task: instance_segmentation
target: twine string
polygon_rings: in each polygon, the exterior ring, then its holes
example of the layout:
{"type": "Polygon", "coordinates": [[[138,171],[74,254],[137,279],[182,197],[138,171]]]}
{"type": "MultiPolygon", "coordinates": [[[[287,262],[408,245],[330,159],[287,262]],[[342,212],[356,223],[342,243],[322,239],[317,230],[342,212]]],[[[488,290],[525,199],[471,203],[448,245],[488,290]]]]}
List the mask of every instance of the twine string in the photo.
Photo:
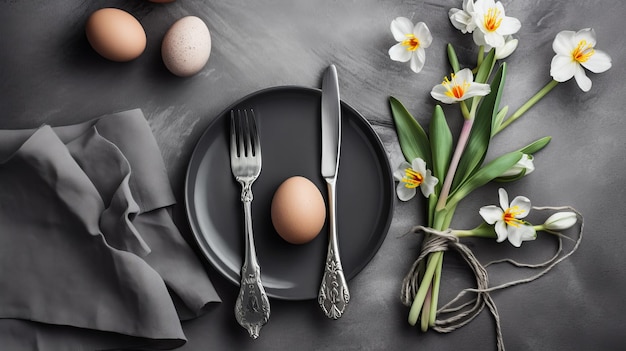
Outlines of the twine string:
{"type": "Polygon", "coordinates": [[[521,263],[511,259],[496,260],[482,265],[468,246],[460,242],[459,238],[453,234],[451,229],[440,231],[425,226],[415,226],[409,233],[423,233],[428,234],[422,246],[422,250],[402,282],[401,300],[405,305],[410,306],[417,293],[421,279],[420,264],[431,253],[450,250],[455,251],[462,257],[472,271],[476,282],[476,287],[463,289],[457,296],[437,310],[437,317],[447,317],[442,319],[437,318],[432,329],[438,332],[445,333],[451,332],[462,327],[470,322],[479,315],[486,306],[494,318],[496,326],[496,337],[498,350],[505,350],[504,345],[499,314],[494,301],[491,296],[491,292],[534,281],[548,273],[555,266],[573,254],[578,248],[582,240],[583,234],[584,220],[582,214],[572,207],[568,206],[554,207],[548,206],[544,207],[533,207],[534,210],[543,211],[548,210],[552,211],[569,210],[576,214],[579,225],[578,236],[571,250],[563,254],[563,239],[573,239],[560,233],[556,233],[558,240],[558,247],[555,254],[547,261],[537,264],[531,264],[521,263]],[[538,273],[527,278],[512,281],[495,286],[489,287],[487,267],[501,263],[507,263],[519,268],[541,269],[538,273]],[[463,303],[459,303],[462,297],[469,293],[474,293],[475,297],[463,303]]]}

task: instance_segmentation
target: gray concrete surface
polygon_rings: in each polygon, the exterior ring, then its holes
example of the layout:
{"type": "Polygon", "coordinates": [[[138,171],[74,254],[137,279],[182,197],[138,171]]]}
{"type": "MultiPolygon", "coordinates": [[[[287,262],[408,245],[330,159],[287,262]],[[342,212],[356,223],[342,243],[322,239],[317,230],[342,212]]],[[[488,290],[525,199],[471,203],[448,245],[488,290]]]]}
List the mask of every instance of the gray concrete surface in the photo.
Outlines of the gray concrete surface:
{"type": "MultiPolygon", "coordinates": [[[[420,121],[426,125],[434,104],[428,91],[446,75],[445,44],[454,43],[462,60],[471,61],[476,49],[470,38],[454,30],[447,19],[447,9],[461,6],[461,0],[429,1],[399,1],[377,0],[349,1],[324,0],[314,1],[217,1],[179,0],[170,4],[155,4],[144,1],[23,1],[1,0],[0,9],[0,128],[30,128],[44,123],[59,125],[84,121],[102,114],[139,107],[148,118],[163,154],[179,203],[175,210],[182,232],[189,234],[183,207],[184,172],[194,145],[213,117],[239,98],[262,88],[281,85],[321,86],[321,72],[330,63],[337,64],[343,99],[361,112],[375,126],[394,165],[402,159],[387,103],[389,95],[397,96],[420,121]],[[84,23],[91,12],[106,6],[120,7],[134,14],[144,26],[149,40],[143,56],[129,63],[112,63],[96,55],[84,36],[84,23]],[[173,22],[187,14],[203,18],[212,33],[213,48],[207,67],[198,75],[185,79],[171,75],[160,59],[160,40],[173,22]],[[390,61],[386,50],[395,43],[388,26],[397,15],[428,23],[434,37],[423,73],[413,74],[405,64],[390,61]]],[[[510,195],[527,195],[535,205],[572,205],[583,213],[586,221],[585,237],[579,251],[538,281],[493,294],[502,320],[504,340],[508,350],[609,350],[623,348],[626,308],[622,298],[626,290],[624,216],[626,156],[625,151],[624,93],[626,46],[622,25],[626,4],[621,1],[503,1],[508,14],[522,21],[517,52],[508,59],[509,72],[504,101],[514,109],[548,81],[553,38],[560,30],[593,27],[598,35],[598,47],[613,56],[613,68],[605,74],[590,75],[594,85],[589,93],[582,93],[573,80],[558,86],[548,97],[493,142],[492,153],[515,149],[541,136],[552,135],[553,142],[535,158],[536,171],[524,180],[507,186],[510,195]]],[[[207,271],[224,301],[202,317],[184,324],[189,341],[181,350],[495,350],[494,321],[486,311],[467,326],[450,334],[422,333],[406,324],[408,309],[399,302],[401,280],[418,253],[421,237],[399,237],[413,225],[423,223],[424,206],[416,200],[396,205],[393,223],[382,247],[370,264],[351,282],[352,301],[345,316],[337,321],[326,320],[314,301],[272,301],[272,316],[258,340],[250,340],[234,319],[233,307],[237,289],[207,264],[207,271]]],[[[520,251],[508,246],[477,240],[470,242],[480,259],[508,256],[536,263],[549,257],[556,244],[549,239],[527,244],[520,251]]],[[[457,211],[454,227],[468,227],[478,223],[477,208],[496,202],[498,184],[488,186],[468,198],[457,211]]],[[[470,283],[459,260],[448,254],[444,268],[444,299],[470,283]]],[[[491,276],[494,283],[516,278],[519,272],[504,268],[491,276]]]]}

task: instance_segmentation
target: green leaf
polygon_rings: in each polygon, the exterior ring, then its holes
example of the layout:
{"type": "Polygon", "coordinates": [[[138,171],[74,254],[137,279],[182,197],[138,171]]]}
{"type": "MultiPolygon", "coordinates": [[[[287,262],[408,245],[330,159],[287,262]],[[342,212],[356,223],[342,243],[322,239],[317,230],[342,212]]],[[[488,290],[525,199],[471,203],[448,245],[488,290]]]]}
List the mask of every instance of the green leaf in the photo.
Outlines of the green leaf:
{"type": "Polygon", "coordinates": [[[459,71],[460,67],[457,55],[453,46],[449,43],[447,46],[447,52],[449,61],[453,72],[455,73],[459,71]]]}
{"type": "Polygon", "coordinates": [[[474,79],[475,82],[482,83],[486,83],[492,71],[496,61],[495,56],[495,50],[496,49],[492,48],[484,59],[479,67],[474,79]]]}
{"type": "Polygon", "coordinates": [[[494,120],[493,124],[492,133],[492,137],[496,134],[508,112],[509,108],[509,106],[504,106],[497,114],[494,120]]]}
{"type": "Polygon", "coordinates": [[[446,204],[446,209],[452,208],[455,205],[466,196],[474,190],[484,185],[498,177],[517,163],[523,155],[521,152],[515,151],[501,156],[495,159],[480,169],[463,183],[463,185],[451,194],[446,204]]]}
{"type": "Polygon", "coordinates": [[[437,105],[434,110],[429,129],[430,133],[430,138],[433,162],[432,168],[434,176],[439,179],[439,183],[437,185],[437,194],[442,186],[443,180],[448,170],[453,147],[453,138],[445,117],[443,110],[440,105],[437,105]]]}
{"type": "Polygon", "coordinates": [[[401,102],[394,97],[390,97],[390,102],[391,110],[395,125],[401,149],[407,162],[412,162],[412,160],[419,157],[424,160],[429,168],[432,168],[430,145],[428,137],[424,130],[411,114],[409,113],[401,102]]]}
{"type": "Polygon", "coordinates": [[[551,140],[551,137],[547,136],[539,139],[532,143],[519,150],[519,152],[521,152],[525,154],[531,154],[531,155],[539,151],[545,147],[551,140]]]}
{"type": "Polygon", "coordinates": [[[488,95],[484,97],[482,102],[478,109],[465,149],[461,157],[452,185],[452,191],[459,187],[483,162],[487,152],[492,133],[493,123],[497,114],[506,76],[506,64],[503,64],[499,69],[491,85],[491,91],[488,95]]]}

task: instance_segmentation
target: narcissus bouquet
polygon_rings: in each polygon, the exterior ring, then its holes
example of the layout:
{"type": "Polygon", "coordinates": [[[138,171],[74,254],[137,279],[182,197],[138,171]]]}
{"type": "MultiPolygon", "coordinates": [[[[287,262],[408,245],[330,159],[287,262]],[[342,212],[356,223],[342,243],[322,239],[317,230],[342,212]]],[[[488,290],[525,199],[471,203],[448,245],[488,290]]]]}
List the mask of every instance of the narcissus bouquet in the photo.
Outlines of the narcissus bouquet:
{"type": "MultiPolygon", "coordinates": [[[[450,9],[449,14],[451,24],[463,34],[470,34],[478,49],[476,62],[466,67],[461,65],[452,45],[448,44],[447,49],[451,72],[429,92],[433,98],[444,104],[456,104],[463,119],[458,136],[454,138],[441,105],[436,105],[426,131],[397,98],[390,97],[391,109],[401,149],[406,160],[393,174],[398,182],[397,193],[400,200],[407,201],[419,193],[424,196],[428,223],[414,227],[411,231],[425,233],[421,252],[403,282],[402,301],[410,307],[409,324],[420,324],[423,331],[430,328],[442,332],[449,332],[470,322],[486,306],[496,318],[498,349],[504,349],[497,310],[489,293],[495,290],[531,281],[545,274],[555,265],[573,253],[582,239],[583,216],[571,207],[533,207],[528,197],[516,196],[511,201],[506,190],[501,188],[494,200],[498,205],[486,205],[476,212],[484,222],[470,231],[450,228],[457,205],[470,193],[493,181],[513,182],[529,174],[535,169],[533,156],[552,140],[549,136],[540,137],[517,150],[486,160],[487,151],[491,140],[525,113],[561,82],[574,78],[583,92],[590,91],[592,84],[585,72],[601,73],[611,68],[611,60],[608,54],[596,48],[596,34],[591,28],[574,31],[565,30],[557,33],[552,44],[555,54],[550,64],[550,81],[512,114],[502,102],[504,86],[507,74],[507,64],[503,60],[514,52],[519,43],[515,36],[521,28],[521,21],[506,15],[502,4],[493,0],[463,0],[462,9],[450,9]],[[531,278],[493,287],[489,286],[486,268],[460,239],[469,237],[490,238],[519,247],[523,242],[534,240],[540,232],[566,239],[562,232],[577,225],[579,235],[572,250],[562,256],[560,251],[550,260],[541,265],[542,271],[531,278]],[[453,301],[438,309],[444,251],[456,250],[468,264],[476,277],[477,287],[463,290],[453,301]],[[527,219],[531,210],[551,212],[542,224],[531,224],[527,219]],[[461,296],[468,292],[474,293],[477,298],[461,303],[461,296]]],[[[391,32],[397,43],[388,50],[393,61],[409,62],[411,71],[419,73],[425,65],[425,50],[431,46],[433,38],[426,24],[421,21],[415,25],[407,18],[399,17],[391,22],[391,32]]]]}

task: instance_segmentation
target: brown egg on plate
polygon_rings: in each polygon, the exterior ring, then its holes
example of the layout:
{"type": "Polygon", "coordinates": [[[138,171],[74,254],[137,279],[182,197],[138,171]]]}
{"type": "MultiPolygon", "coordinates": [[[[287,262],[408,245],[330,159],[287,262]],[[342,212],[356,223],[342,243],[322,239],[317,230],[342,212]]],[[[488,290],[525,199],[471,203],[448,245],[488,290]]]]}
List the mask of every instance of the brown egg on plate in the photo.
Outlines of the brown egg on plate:
{"type": "Polygon", "coordinates": [[[142,26],[136,18],[127,12],[116,8],[103,8],[94,12],[87,21],[86,26],[86,35],[89,42],[93,49],[102,56],[110,60],[118,62],[124,62],[133,60],[140,56],[146,48],[146,35],[142,26]]]}
{"type": "Polygon", "coordinates": [[[295,176],[287,179],[279,186],[274,194],[271,205],[271,217],[274,227],[279,235],[288,242],[294,244],[302,244],[307,243],[314,239],[320,232],[325,222],[326,216],[326,209],[323,197],[317,186],[308,179],[301,176],[295,176]]]}

